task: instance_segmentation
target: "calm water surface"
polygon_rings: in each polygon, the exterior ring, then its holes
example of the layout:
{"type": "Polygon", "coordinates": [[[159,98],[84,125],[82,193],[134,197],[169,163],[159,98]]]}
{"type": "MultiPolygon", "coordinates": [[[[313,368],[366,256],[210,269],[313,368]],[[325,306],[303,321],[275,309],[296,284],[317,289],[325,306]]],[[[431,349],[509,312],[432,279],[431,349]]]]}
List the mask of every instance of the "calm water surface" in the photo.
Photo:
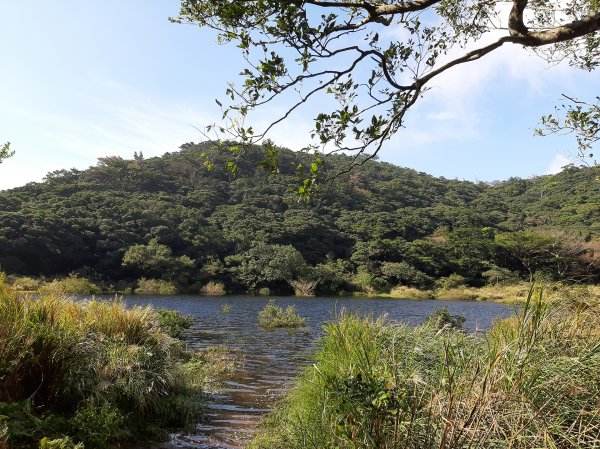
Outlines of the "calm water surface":
{"type": "Polygon", "coordinates": [[[416,325],[420,323],[438,307],[447,306],[451,314],[461,314],[467,317],[465,325],[471,331],[487,329],[496,318],[508,317],[514,311],[508,306],[494,303],[457,301],[417,301],[390,299],[325,297],[313,298],[288,297],[276,298],[280,306],[295,305],[300,315],[307,317],[307,328],[296,331],[282,329],[269,331],[259,327],[257,315],[270,298],[239,296],[211,297],[189,296],[125,296],[127,305],[151,305],[157,308],[173,309],[196,318],[194,324],[187,337],[190,346],[198,349],[216,345],[225,345],[234,350],[241,363],[241,368],[231,380],[227,381],[219,393],[214,395],[211,407],[211,418],[208,424],[198,425],[194,432],[174,435],[169,447],[208,449],[242,448],[256,430],[259,421],[276,403],[293,377],[309,363],[310,355],[321,332],[323,323],[331,321],[341,309],[365,315],[372,315],[376,317],[386,313],[390,320],[416,325]],[[231,305],[231,312],[226,315],[221,309],[225,303],[231,305]]]}

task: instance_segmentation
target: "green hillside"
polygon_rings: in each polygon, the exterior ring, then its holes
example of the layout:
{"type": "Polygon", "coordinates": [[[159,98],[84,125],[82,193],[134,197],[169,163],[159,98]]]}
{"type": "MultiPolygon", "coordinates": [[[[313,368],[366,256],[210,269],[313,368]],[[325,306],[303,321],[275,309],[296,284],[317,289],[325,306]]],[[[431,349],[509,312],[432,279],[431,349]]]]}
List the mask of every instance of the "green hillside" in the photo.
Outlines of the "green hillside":
{"type": "MultiPolygon", "coordinates": [[[[62,170],[49,173],[44,182],[0,192],[0,268],[10,274],[60,276],[76,272],[106,287],[123,288],[142,277],[172,281],[183,291],[197,291],[209,281],[223,282],[228,291],[251,291],[267,287],[274,291],[291,292],[290,281],[312,282],[319,293],[336,293],[344,290],[385,291],[398,284],[426,288],[446,277],[473,285],[530,277],[531,273],[558,280],[595,282],[600,272],[600,168],[568,168],[556,175],[488,184],[438,178],[386,163],[369,161],[322,188],[310,204],[298,200],[298,182],[307,175],[297,168],[305,156],[280,148],[276,162],[260,147],[247,148],[238,159],[236,175],[225,165],[234,155],[209,143],[183,145],[180,151],[146,159],[141,154],[130,160],[107,156],[87,170],[62,170]]],[[[319,175],[322,179],[344,171],[351,158],[339,155],[328,157],[319,175]]]]}

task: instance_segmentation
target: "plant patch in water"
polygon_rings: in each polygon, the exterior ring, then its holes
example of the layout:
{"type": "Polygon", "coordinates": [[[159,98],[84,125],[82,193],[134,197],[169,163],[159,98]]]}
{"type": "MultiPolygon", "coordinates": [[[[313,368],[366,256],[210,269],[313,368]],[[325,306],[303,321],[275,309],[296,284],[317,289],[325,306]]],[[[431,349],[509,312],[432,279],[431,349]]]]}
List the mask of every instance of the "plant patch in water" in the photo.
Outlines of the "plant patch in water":
{"type": "Polygon", "coordinates": [[[226,314],[230,313],[232,309],[231,305],[227,304],[224,304],[222,307],[222,312],[226,314]]]}
{"type": "Polygon", "coordinates": [[[304,326],[306,322],[306,318],[302,317],[298,314],[294,305],[290,305],[285,309],[277,305],[275,300],[271,299],[259,313],[259,322],[261,326],[271,329],[274,328],[296,328],[304,326]]]}

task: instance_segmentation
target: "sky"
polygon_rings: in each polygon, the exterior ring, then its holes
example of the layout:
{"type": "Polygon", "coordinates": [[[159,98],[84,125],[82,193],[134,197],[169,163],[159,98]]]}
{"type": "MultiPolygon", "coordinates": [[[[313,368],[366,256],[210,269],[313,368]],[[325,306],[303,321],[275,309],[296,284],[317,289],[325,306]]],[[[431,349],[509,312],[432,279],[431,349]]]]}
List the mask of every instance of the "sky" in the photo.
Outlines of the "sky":
{"type": "MultiPolygon", "coordinates": [[[[0,0],[0,144],[9,141],[17,154],[0,165],[0,190],[42,180],[46,173],[61,169],[84,169],[96,163],[98,157],[114,155],[131,158],[136,150],[148,157],[176,151],[182,143],[203,141],[199,129],[218,120],[221,112],[214,99],[223,98],[227,83],[243,69],[243,61],[236,47],[217,45],[214,33],[194,26],[169,23],[168,17],[178,15],[178,0],[105,0],[98,2],[75,0],[0,0]]],[[[571,160],[576,144],[572,137],[533,137],[541,115],[551,113],[563,94],[590,99],[599,94],[600,73],[578,71],[565,64],[551,67],[535,55],[514,46],[504,47],[478,62],[460,66],[434,81],[432,90],[410,114],[404,128],[385,144],[379,159],[439,176],[477,181],[490,181],[555,173],[571,160]]],[[[279,146],[297,149],[308,143],[313,118],[309,110],[296,114],[268,135],[279,146]]],[[[263,108],[252,123],[257,129],[281,111],[274,108],[263,108]]]]}

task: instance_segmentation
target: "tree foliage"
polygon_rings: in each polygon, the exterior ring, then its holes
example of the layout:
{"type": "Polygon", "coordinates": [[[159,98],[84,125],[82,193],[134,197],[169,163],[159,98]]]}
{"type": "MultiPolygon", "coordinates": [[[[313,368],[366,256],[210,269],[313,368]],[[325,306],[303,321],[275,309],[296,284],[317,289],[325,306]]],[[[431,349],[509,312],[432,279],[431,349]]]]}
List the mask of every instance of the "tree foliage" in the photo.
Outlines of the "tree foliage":
{"type": "Polygon", "coordinates": [[[549,114],[541,118],[541,127],[536,130],[536,134],[543,135],[572,133],[576,135],[578,154],[578,158],[584,161],[598,163],[598,159],[594,156],[593,149],[594,144],[600,140],[600,97],[595,97],[595,103],[585,101],[573,98],[563,94],[565,101],[557,108],[555,114],[549,114]]]}
{"type": "Polygon", "coordinates": [[[552,63],[566,58],[571,65],[587,70],[595,69],[600,61],[600,8],[597,0],[542,1],[422,0],[409,1],[385,0],[361,1],[289,0],[215,1],[182,0],[180,14],[172,21],[190,23],[216,30],[220,44],[236,44],[247,64],[241,75],[243,79],[241,85],[230,83],[226,91],[229,103],[223,106],[224,123],[207,127],[237,140],[255,142],[263,138],[272,127],[289,118],[298,109],[319,97],[319,112],[315,118],[313,134],[319,144],[335,150],[355,151],[356,155],[349,164],[362,163],[376,154],[384,142],[403,126],[407,112],[429,89],[433,80],[458,65],[476,61],[505,45],[528,47],[552,63]],[[284,112],[262,131],[245,125],[245,119],[255,109],[277,100],[284,104],[284,112]]]}
{"type": "MultiPolygon", "coordinates": [[[[566,281],[596,281],[600,280],[600,167],[569,167],[557,175],[487,184],[445,179],[371,160],[355,172],[341,176],[320,203],[308,206],[298,200],[295,192],[297,159],[311,157],[280,148],[279,172],[266,176],[260,166],[266,147],[249,147],[236,177],[223,167],[228,154],[218,150],[231,143],[186,144],[181,151],[147,159],[104,158],[88,170],[63,170],[48,174],[46,181],[0,192],[0,267],[11,274],[61,276],[74,272],[104,287],[135,288],[140,278],[166,281],[181,291],[199,291],[209,282],[221,283],[228,293],[265,289],[291,293],[290,280],[315,284],[315,293],[332,294],[356,290],[385,291],[397,285],[430,288],[440,279],[456,275],[469,285],[504,282],[537,273],[566,281]],[[209,152],[216,165],[209,171],[199,154],[209,152]]],[[[331,155],[319,177],[341,172],[352,156],[331,155]]]]}
{"type": "Polygon", "coordinates": [[[3,144],[1,148],[0,149],[0,164],[6,159],[14,155],[14,150],[10,150],[10,142],[6,142],[8,143],[3,144]]]}

